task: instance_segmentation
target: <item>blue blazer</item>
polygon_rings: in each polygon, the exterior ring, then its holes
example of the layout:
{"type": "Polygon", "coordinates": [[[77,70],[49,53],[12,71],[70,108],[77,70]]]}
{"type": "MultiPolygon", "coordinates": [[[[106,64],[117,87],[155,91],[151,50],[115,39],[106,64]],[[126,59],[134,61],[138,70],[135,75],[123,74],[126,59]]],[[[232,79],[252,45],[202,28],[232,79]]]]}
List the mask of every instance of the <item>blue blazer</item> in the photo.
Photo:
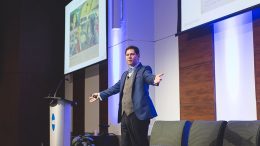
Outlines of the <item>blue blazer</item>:
{"type": "MultiPolygon", "coordinates": [[[[135,70],[132,75],[133,75],[132,97],[133,104],[133,108],[134,112],[139,120],[143,120],[150,119],[157,116],[157,114],[155,108],[149,95],[149,85],[154,85],[154,81],[155,75],[152,74],[152,70],[150,66],[144,66],[140,63],[135,70]]],[[[122,112],[122,99],[124,86],[126,77],[127,77],[128,71],[126,71],[122,74],[121,78],[116,84],[109,88],[99,93],[102,100],[106,100],[109,96],[119,93],[120,93],[119,107],[118,114],[118,124],[121,120],[122,112]]]]}

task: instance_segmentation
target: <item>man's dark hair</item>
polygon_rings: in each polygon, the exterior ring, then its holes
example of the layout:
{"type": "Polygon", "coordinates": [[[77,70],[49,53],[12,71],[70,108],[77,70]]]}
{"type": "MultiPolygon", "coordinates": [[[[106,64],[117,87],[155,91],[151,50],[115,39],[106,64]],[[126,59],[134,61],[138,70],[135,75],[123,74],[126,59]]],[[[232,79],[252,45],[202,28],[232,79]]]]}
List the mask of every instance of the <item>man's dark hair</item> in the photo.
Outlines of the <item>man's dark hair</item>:
{"type": "Polygon", "coordinates": [[[134,46],[128,46],[125,50],[125,54],[126,54],[127,50],[132,49],[133,49],[138,56],[140,56],[139,49],[138,47],[134,46]]]}

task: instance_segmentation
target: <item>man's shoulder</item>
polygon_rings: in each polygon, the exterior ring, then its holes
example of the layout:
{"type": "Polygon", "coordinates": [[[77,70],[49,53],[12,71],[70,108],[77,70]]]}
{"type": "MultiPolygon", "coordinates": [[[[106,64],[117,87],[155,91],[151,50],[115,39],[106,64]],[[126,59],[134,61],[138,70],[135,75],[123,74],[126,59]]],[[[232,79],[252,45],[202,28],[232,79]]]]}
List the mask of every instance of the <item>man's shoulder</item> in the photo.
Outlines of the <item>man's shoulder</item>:
{"type": "Polygon", "coordinates": [[[151,70],[152,69],[151,66],[147,65],[142,66],[144,67],[142,68],[151,70]]]}
{"type": "Polygon", "coordinates": [[[138,66],[138,67],[143,68],[152,68],[148,65],[143,65],[141,62],[138,66]]]}
{"type": "Polygon", "coordinates": [[[149,70],[151,71],[153,69],[148,65],[143,65],[141,66],[139,71],[144,72],[142,71],[149,70]]]}

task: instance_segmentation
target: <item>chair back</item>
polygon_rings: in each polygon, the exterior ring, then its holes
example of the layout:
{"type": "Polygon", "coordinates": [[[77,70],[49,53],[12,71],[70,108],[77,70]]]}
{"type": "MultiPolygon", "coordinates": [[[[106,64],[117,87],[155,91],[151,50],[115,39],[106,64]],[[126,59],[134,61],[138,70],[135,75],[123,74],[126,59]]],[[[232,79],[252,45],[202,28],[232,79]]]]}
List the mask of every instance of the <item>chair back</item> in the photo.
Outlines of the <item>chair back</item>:
{"type": "Polygon", "coordinates": [[[156,121],[153,126],[150,139],[150,146],[187,146],[187,137],[190,125],[191,125],[191,122],[182,120],[184,121],[156,121]]]}
{"type": "Polygon", "coordinates": [[[222,146],[223,142],[223,140],[224,130],[227,123],[226,121],[194,121],[192,124],[188,140],[188,145],[191,146],[222,146]]]}
{"type": "Polygon", "coordinates": [[[259,135],[260,125],[260,121],[229,121],[225,130],[224,137],[223,146],[260,146],[259,140],[260,136],[259,135]]]}

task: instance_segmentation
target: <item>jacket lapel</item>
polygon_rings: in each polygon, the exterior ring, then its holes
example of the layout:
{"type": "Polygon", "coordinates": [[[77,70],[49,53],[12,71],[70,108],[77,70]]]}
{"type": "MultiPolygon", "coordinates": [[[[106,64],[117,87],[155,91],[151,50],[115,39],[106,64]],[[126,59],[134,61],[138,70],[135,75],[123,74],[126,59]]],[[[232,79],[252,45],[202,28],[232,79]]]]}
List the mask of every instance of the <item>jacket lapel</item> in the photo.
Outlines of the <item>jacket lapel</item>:
{"type": "MultiPolygon", "coordinates": [[[[133,72],[132,77],[133,75],[132,85],[134,88],[134,84],[136,79],[137,72],[142,68],[142,64],[140,63],[137,67],[135,71],[133,72]]],[[[132,87],[132,89],[133,89],[133,88],[132,87]]]]}
{"type": "MultiPolygon", "coordinates": [[[[125,83],[126,77],[128,73],[128,71],[126,71],[123,73],[120,83],[121,81],[120,86],[120,94],[124,93],[123,92],[124,85],[125,83]]],[[[120,96],[121,98],[121,95],[120,96]]]]}

